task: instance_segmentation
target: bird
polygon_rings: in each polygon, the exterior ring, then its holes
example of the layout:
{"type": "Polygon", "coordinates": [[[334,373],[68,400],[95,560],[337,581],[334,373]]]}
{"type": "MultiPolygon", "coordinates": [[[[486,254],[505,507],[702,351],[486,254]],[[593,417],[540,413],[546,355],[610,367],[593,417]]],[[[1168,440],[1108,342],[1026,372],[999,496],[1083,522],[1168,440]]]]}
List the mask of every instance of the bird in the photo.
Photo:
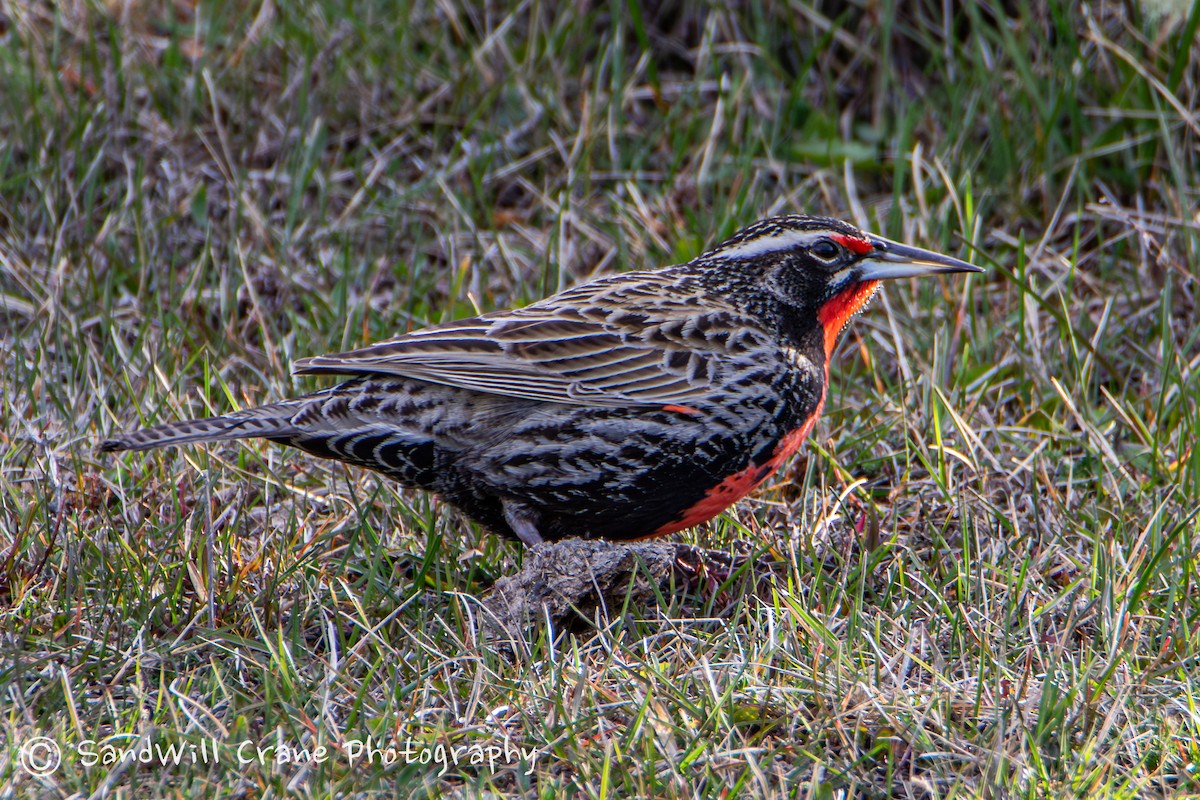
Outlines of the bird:
{"type": "Polygon", "coordinates": [[[259,438],[376,471],[408,487],[431,491],[485,529],[530,547],[573,537],[626,541],[673,534],[710,520],[775,474],[803,444],[825,406],[831,358],[842,330],[875,294],[881,280],[984,271],[962,260],[887,239],[826,216],[791,215],[763,218],[685,264],[610,275],[572,287],[522,308],[494,312],[411,331],[349,352],[298,359],[294,374],[339,376],[344,382],[303,396],[203,419],[173,422],[120,435],[100,443],[100,452],[136,451],[197,442],[259,438]]]}

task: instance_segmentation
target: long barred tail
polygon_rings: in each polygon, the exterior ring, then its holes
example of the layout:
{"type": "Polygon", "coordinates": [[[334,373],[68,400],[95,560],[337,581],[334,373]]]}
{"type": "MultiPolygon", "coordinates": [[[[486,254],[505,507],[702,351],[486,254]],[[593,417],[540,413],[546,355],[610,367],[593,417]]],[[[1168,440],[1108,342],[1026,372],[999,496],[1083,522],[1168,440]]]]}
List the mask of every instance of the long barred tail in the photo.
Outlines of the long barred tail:
{"type": "Polygon", "coordinates": [[[173,446],[198,442],[252,438],[290,437],[297,432],[292,420],[297,410],[294,405],[284,403],[249,409],[228,415],[168,423],[127,433],[102,442],[98,448],[100,452],[141,451],[166,446],[173,446]]]}

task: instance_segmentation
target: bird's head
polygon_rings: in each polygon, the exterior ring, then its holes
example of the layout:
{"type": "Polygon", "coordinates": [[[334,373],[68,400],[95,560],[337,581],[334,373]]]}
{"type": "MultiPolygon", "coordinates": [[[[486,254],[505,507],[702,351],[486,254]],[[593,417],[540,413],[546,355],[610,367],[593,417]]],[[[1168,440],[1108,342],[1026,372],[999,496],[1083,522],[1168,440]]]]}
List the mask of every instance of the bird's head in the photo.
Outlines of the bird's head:
{"type": "Polygon", "coordinates": [[[831,218],[808,216],[786,216],[767,219],[745,228],[702,257],[708,266],[726,275],[737,274],[754,282],[756,291],[765,292],[792,312],[788,315],[809,325],[820,324],[827,357],[845,325],[873,296],[880,280],[983,270],[958,259],[885,239],[831,218]]]}

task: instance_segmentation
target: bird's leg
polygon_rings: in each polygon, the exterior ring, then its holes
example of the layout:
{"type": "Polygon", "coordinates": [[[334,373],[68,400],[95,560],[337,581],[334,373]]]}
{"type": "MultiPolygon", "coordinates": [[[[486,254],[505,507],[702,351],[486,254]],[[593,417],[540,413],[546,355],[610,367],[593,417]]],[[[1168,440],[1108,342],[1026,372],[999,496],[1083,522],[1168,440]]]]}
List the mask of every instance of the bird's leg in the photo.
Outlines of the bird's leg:
{"type": "Polygon", "coordinates": [[[501,500],[505,520],[521,541],[528,547],[532,548],[544,541],[537,529],[536,524],[538,517],[537,512],[526,505],[517,501],[501,500]]]}

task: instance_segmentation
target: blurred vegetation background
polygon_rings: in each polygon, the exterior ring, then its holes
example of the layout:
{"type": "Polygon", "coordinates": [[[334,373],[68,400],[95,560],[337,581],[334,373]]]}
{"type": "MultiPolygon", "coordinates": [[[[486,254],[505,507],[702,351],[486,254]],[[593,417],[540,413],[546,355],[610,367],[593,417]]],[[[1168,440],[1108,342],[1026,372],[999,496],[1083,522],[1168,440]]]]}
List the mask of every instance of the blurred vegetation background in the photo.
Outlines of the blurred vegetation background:
{"type": "Polygon", "coordinates": [[[1197,319],[1200,3],[1172,2],[801,0],[761,3],[188,2],[1,2],[0,13],[0,447],[0,786],[31,797],[128,790],[139,796],[317,794],[723,797],[743,793],[807,796],[1149,796],[1198,791],[1200,717],[1193,688],[1200,634],[1196,571],[1200,477],[1197,319]],[[293,358],[340,350],[445,319],[528,302],[595,274],[685,261],[741,226],[773,213],[823,213],[988,267],[985,277],[892,286],[843,338],[824,419],[794,466],[773,486],[688,538],[721,547],[740,539],[773,547],[788,571],[766,594],[725,587],[600,619],[586,635],[538,629],[507,658],[477,636],[477,597],[521,560],[520,548],[489,539],[432,500],[356,471],[252,443],[101,460],[94,445],[113,430],[272,401],[319,385],[288,376],[293,358]],[[70,749],[80,741],[194,743],[208,738],[331,747],[326,764],[85,765],[70,749]],[[514,742],[539,751],[536,761],[491,768],[350,762],[345,742],[367,736],[422,745],[514,742]],[[34,735],[52,736],[66,751],[62,768],[45,777],[21,769],[19,748],[34,735]]]}

